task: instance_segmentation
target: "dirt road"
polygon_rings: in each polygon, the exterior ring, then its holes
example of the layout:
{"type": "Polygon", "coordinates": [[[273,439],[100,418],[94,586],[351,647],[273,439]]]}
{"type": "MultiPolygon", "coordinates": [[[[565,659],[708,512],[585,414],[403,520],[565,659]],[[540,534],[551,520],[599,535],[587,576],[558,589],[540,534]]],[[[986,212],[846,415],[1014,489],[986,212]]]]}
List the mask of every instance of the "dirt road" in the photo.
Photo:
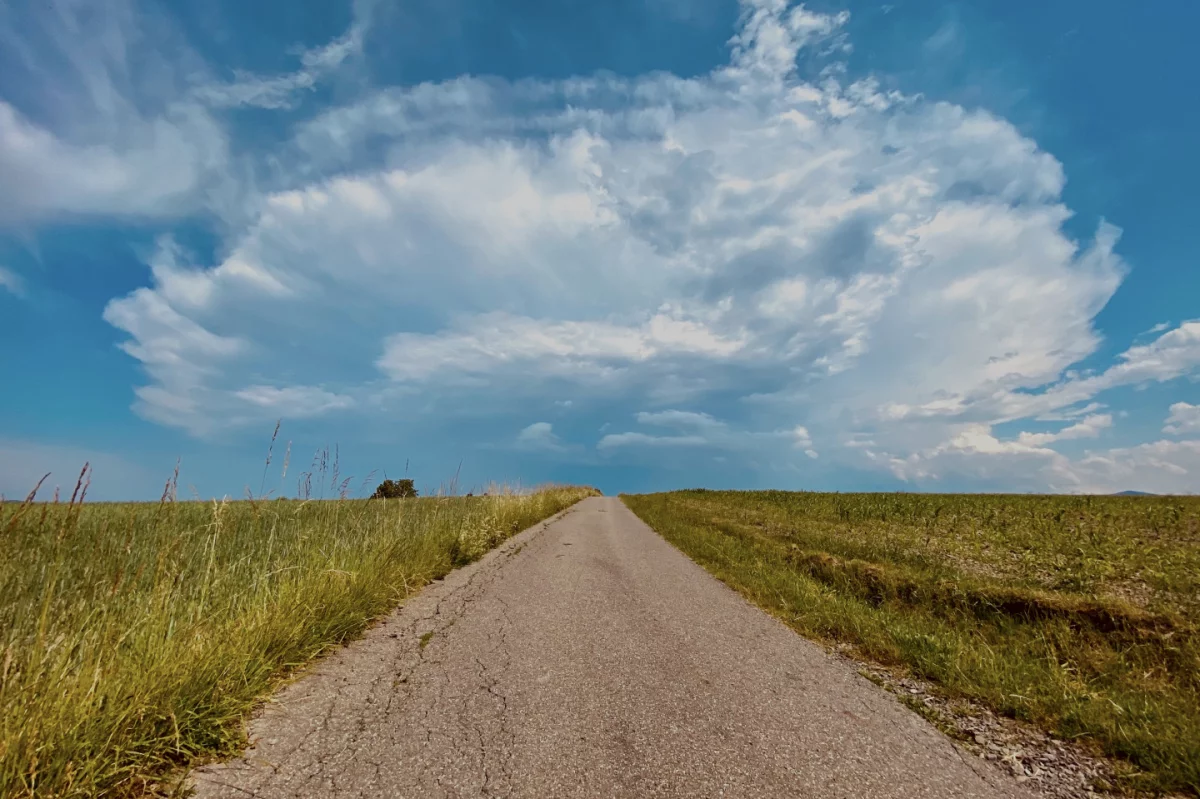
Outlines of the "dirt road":
{"type": "Polygon", "coordinates": [[[778,797],[1022,797],[1021,787],[984,762],[958,752],[947,739],[890,696],[727,589],[642,524],[615,498],[587,499],[549,524],[524,532],[479,562],[428,588],[366,637],[325,660],[277,696],[251,727],[252,747],[242,759],[196,771],[193,778],[200,797],[778,797]]]}

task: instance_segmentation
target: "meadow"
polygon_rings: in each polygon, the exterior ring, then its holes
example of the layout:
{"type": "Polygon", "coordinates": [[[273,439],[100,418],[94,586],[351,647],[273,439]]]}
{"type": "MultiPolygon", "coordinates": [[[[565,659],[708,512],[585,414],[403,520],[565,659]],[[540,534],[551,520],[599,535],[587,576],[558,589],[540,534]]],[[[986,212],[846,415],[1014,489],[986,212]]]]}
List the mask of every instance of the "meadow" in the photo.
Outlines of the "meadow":
{"type": "Polygon", "coordinates": [[[1200,497],[1081,497],[694,491],[622,496],[626,504],[652,528],[724,582],[802,634],[850,651],[853,656],[931,681],[948,699],[967,699],[1049,731],[1060,738],[1079,740],[1116,760],[1119,790],[1200,792],[1200,497]]]}
{"type": "Polygon", "coordinates": [[[171,788],[163,780],[186,764],[235,752],[244,745],[244,719],[258,701],[298,666],[354,636],[429,582],[478,557],[513,534],[597,492],[587,488],[551,487],[530,492],[489,492],[489,496],[378,500],[291,500],[178,502],[170,486],[159,503],[83,503],[83,481],[70,501],[0,504],[0,796],[53,797],[143,795],[171,788]]]}

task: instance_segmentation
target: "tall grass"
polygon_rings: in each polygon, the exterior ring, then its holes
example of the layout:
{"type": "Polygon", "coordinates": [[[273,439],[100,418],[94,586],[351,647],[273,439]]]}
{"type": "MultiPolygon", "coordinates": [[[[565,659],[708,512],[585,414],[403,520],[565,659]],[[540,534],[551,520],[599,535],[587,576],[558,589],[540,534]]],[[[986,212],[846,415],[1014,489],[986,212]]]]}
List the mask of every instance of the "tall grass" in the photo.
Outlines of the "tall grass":
{"type": "Polygon", "coordinates": [[[961,496],[686,491],[667,494],[622,497],[628,506],[657,531],[726,583],[800,632],[820,640],[849,643],[859,657],[910,671],[936,684],[950,697],[965,697],[1068,738],[1085,739],[1126,764],[1120,771],[1125,788],[1200,791],[1200,498],[1128,498],[961,496]]]}
{"type": "Polygon", "coordinates": [[[160,503],[83,504],[83,481],[71,501],[0,506],[0,796],[58,797],[133,794],[147,790],[174,765],[235,750],[243,743],[242,720],[255,702],[292,669],[353,635],[431,580],[478,557],[500,541],[594,493],[590,488],[553,487],[526,493],[496,492],[484,497],[439,497],[403,500],[259,500],[181,503],[168,491],[160,503]]]}

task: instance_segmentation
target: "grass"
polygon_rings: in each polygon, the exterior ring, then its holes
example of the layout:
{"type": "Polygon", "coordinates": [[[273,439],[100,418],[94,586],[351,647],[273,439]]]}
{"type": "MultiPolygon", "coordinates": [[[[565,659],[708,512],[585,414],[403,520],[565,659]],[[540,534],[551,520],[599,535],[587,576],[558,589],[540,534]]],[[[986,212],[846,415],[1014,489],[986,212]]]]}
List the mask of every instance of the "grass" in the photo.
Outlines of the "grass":
{"type": "Polygon", "coordinates": [[[243,720],[255,703],[294,668],[355,635],[431,580],[475,559],[502,540],[592,494],[592,489],[553,487],[531,493],[393,500],[269,500],[209,503],[83,504],[78,497],[70,503],[0,503],[0,796],[64,797],[144,794],[176,766],[237,751],[244,744],[243,720]]]}
{"type": "Polygon", "coordinates": [[[1083,739],[1118,761],[1122,790],[1200,792],[1200,498],[975,496],[696,491],[622,497],[630,508],[659,533],[723,581],[800,632],[819,641],[851,643],[858,657],[909,671],[936,684],[947,696],[971,699],[1066,738],[1083,739]]]}

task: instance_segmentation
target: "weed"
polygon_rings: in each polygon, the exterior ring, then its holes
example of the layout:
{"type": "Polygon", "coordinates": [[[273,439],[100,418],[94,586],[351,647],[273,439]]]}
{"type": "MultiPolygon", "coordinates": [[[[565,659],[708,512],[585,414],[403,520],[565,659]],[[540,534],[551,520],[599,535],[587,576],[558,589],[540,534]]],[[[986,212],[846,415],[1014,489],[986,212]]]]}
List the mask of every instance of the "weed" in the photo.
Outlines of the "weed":
{"type": "Polygon", "coordinates": [[[1001,713],[1039,725],[1063,738],[1086,738],[1108,754],[1137,766],[1120,770],[1129,789],[1200,791],[1200,498],[978,496],[686,491],[623,498],[637,515],[717,577],[803,634],[829,642],[849,642],[859,656],[913,673],[939,685],[949,697],[973,700],[1001,713]]]}
{"type": "MultiPolygon", "coordinates": [[[[243,718],[256,702],[294,668],[355,635],[429,581],[482,554],[489,546],[593,493],[590,489],[562,488],[470,498],[448,497],[376,501],[343,499],[176,503],[175,480],[169,481],[159,503],[85,505],[86,471],[69,503],[0,504],[0,796],[65,797],[145,793],[173,766],[234,752],[244,745],[243,718]]],[[[338,451],[313,459],[322,486],[328,464],[338,470],[338,451]]],[[[300,484],[304,496],[312,495],[310,474],[300,484]]]]}

